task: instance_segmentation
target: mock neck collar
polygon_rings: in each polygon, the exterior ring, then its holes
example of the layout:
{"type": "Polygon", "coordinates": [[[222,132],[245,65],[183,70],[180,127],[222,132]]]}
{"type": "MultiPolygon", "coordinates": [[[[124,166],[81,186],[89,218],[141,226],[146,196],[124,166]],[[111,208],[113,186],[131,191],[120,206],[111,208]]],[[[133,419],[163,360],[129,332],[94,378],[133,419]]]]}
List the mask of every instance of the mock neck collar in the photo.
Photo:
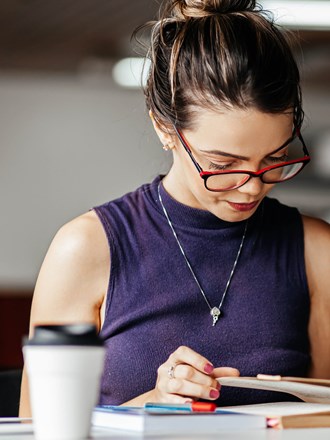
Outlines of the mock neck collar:
{"type": "MultiPolygon", "coordinates": [[[[173,198],[165,189],[162,183],[162,178],[165,176],[158,176],[150,185],[150,193],[154,207],[159,211],[161,215],[165,216],[158,195],[158,186],[160,193],[164,205],[173,224],[177,226],[200,229],[241,229],[243,224],[245,225],[245,220],[237,222],[230,222],[220,219],[209,211],[191,207],[180,202],[173,198]]],[[[257,215],[260,207],[258,209],[254,214],[249,222],[257,215]]]]}

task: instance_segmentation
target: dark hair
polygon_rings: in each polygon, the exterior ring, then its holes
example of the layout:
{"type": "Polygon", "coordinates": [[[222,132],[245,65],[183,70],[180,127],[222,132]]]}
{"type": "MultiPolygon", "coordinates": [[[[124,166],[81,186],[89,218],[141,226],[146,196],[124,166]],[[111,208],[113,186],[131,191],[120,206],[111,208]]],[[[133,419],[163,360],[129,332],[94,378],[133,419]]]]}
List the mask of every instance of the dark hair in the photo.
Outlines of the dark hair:
{"type": "Polygon", "coordinates": [[[150,22],[145,26],[151,26],[151,43],[147,56],[151,62],[145,92],[147,107],[151,110],[156,121],[162,126],[169,127],[173,124],[182,129],[192,127],[197,107],[216,109],[237,107],[242,109],[252,107],[267,113],[279,113],[292,109],[295,125],[300,127],[303,120],[303,112],[301,103],[300,76],[286,33],[276,25],[270,15],[252,0],[168,0],[163,3],[158,21],[150,22]]]}

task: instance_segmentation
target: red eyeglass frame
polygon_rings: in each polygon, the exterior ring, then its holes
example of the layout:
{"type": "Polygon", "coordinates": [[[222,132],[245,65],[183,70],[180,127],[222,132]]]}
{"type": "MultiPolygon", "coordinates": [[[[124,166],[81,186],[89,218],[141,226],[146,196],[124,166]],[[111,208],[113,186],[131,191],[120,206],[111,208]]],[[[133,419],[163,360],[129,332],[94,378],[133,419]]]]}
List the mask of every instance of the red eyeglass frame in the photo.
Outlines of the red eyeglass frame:
{"type": "Polygon", "coordinates": [[[279,183],[284,182],[293,178],[302,171],[305,166],[309,163],[311,159],[305,143],[301,134],[300,129],[296,127],[293,132],[293,135],[282,145],[270,154],[274,154],[279,151],[291,142],[297,137],[302,142],[304,157],[302,158],[289,161],[263,168],[258,171],[241,170],[217,171],[204,171],[195,159],[188,143],[181,131],[174,125],[174,129],[182,145],[194,164],[199,173],[200,177],[204,180],[204,185],[207,190],[214,192],[223,192],[239,188],[249,181],[253,177],[259,177],[263,183],[268,184],[279,183]],[[224,174],[247,174],[250,176],[244,182],[234,187],[227,189],[211,189],[207,187],[207,180],[210,176],[217,175],[222,175],[224,174]],[[274,169],[281,168],[288,165],[292,165],[297,163],[303,163],[302,167],[293,175],[287,178],[287,179],[269,182],[265,182],[262,177],[267,172],[274,169]]]}

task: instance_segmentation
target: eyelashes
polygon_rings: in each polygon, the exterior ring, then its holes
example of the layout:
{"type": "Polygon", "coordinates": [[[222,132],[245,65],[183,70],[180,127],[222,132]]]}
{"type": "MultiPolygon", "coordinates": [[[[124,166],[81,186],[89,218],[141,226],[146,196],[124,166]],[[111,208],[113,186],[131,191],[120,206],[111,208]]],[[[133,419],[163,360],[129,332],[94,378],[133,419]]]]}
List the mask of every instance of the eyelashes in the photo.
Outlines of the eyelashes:
{"type": "MultiPolygon", "coordinates": [[[[234,169],[235,165],[235,162],[225,163],[221,164],[217,164],[213,162],[209,162],[209,164],[208,168],[211,172],[211,170],[218,171],[223,171],[231,169],[234,169]]],[[[278,157],[270,156],[265,159],[265,164],[270,163],[274,164],[283,163],[287,161],[288,161],[289,157],[287,154],[284,154],[278,157]]]]}
{"type": "Polygon", "coordinates": [[[278,157],[273,157],[271,156],[267,158],[270,161],[274,163],[279,163],[288,161],[289,157],[287,154],[283,154],[282,156],[278,157]]]}
{"type": "Polygon", "coordinates": [[[212,162],[210,162],[209,165],[209,169],[211,170],[220,171],[228,169],[228,168],[232,167],[232,163],[228,164],[216,164],[212,162]]]}

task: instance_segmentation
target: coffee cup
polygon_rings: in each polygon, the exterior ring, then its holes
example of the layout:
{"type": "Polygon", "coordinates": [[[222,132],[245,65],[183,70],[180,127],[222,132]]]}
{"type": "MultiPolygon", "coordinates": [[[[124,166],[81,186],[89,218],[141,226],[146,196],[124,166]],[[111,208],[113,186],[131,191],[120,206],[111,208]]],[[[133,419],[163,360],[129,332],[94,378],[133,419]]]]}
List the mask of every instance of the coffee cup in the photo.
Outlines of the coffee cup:
{"type": "Polygon", "coordinates": [[[87,438],[90,430],[92,411],[98,400],[101,376],[104,362],[104,346],[96,331],[96,327],[91,324],[73,324],[71,325],[41,325],[35,327],[33,337],[23,342],[23,354],[29,382],[30,398],[35,438],[39,440],[75,440],[87,438]]]}

